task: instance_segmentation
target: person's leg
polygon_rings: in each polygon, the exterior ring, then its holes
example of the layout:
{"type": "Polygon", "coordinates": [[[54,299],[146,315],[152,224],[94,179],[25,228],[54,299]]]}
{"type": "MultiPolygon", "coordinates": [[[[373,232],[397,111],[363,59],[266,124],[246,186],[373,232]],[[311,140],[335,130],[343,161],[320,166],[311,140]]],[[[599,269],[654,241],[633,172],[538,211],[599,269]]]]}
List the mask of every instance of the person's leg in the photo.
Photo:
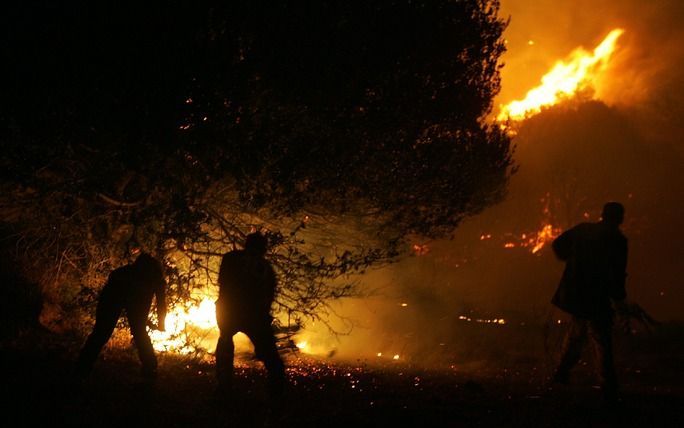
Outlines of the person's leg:
{"type": "Polygon", "coordinates": [[[221,329],[215,352],[216,364],[216,374],[219,384],[223,386],[229,386],[232,382],[234,367],[234,348],[233,337],[234,333],[230,330],[226,329],[221,329]]]}
{"type": "Polygon", "coordinates": [[[576,317],[572,317],[569,329],[566,335],[563,346],[561,359],[553,378],[553,381],[565,384],[569,382],[569,375],[571,370],[579,360],[583,346],[586,340],[587,328],[587,321],[576,317]]]}
{"type": "Polygon", "coordinates": [[[282,393],[285,385],[285,367],[282,359],[277,349],[276,343],[272,328],[269,320],[265,320],[252,326],[247,333],[255,347],[255,354],[265,365],[268,374],[270,393],[278,395],[282,393]]]}
{"type": "Polygon", "coordinates": [[[219,328],[219,337],[215,351],[216,369],[217,380],[221,388],[225,388],[230,386],[232,382],[234,366],[234,347],[233,336],[238,332],[232,325],[228,316],[227,308],[218,301],[216,307],[217,324],[219,328]]]}
{"type": "Polygon", "coordinates": [[[94,328],[92,332],[87,339],[79,355],[76,365],[77,374],[83,377],[87,376],[90,372],[102,348],[110,338],[115,328],[122,309],[119,304],[103,295],[98,304],[96,314],[96,320],[94,328]]]}
{"type": "Polygon", "coordinates": [[[589,325],[589,334],[594,349],[598,372],[603,392],[606,399],[611,401],[617,399],[617,378],[614,363],[612,340],[612,322],[609,320],[592,321],[589,325]]]}
{"type": "Polygon", "coordinates": [[[146,329],[146,323],[149,308],[139,307],[128,307],[127,313],[129,324],[142,366],[143,377],[152,378],[156,377],[158,363],[152,343],[146,329]]]}

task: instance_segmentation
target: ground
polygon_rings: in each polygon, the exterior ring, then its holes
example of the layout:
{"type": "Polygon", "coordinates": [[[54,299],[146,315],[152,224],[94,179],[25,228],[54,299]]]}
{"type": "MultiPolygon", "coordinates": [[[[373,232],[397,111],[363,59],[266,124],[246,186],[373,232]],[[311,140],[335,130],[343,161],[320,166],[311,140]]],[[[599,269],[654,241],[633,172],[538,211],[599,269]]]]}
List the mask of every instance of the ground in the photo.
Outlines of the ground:
{"type": "Polygon", "coordinates": [[[684,406],[682,328],[678,325],[661,334],[642,337],[620,346],[619,373],[622,385],[622,402],[615,408],[603,407],[599,391],[592,387],[592,374],[586,362],[579,367],[571,386],[547,389],[547,371],[542,362],[533,358],[502,359],[500,364],[484,361],[455,364],[437,364],[427,369],[414,362],[399,362],[362,359],[351,361],[332,361],[293,355],[288,356],[288,392],[278,403],[268,399],[263,371],[258,363],[242,362],[239,367],[233,396],[216,392],[212,363],[170,355],[161,355],[159,377],[153,385],[140,379],[134,350],[111,350],[102,355],[90,379],[82,384],[75,382],[71,373],[76,341],[48,333],[24,333],[20,338],[2,343],[3,408],[1,426],[151,426],[170,427],[257,426],[302,427],[421,426],[456,427],[684,427],[684,406]]]}

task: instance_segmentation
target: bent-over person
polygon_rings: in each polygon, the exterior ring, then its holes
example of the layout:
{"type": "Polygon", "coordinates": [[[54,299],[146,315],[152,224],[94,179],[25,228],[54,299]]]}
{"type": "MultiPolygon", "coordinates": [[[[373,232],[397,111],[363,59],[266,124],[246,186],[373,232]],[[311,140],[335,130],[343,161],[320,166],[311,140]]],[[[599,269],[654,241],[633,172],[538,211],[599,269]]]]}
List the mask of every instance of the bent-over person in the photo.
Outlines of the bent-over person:
{"type": "Polygon", "coordinates": [[[99,295],[94,329],[87,339],[80,353],[76,367],[78,376],[84,377],[89,374],[102,348],[110,338],[122,313],[125,312],[142,365],[143,376],[152,380],[156,375],[157,361],[151,341],[146,329],[152,298],[156,295],[156,302],[158,325],[154,327],[163,332],[166,314],[165,282],[161,263],[149,254],[141,253],[133,263],[116,269],[110,274],[107,282],[99,295]]]}

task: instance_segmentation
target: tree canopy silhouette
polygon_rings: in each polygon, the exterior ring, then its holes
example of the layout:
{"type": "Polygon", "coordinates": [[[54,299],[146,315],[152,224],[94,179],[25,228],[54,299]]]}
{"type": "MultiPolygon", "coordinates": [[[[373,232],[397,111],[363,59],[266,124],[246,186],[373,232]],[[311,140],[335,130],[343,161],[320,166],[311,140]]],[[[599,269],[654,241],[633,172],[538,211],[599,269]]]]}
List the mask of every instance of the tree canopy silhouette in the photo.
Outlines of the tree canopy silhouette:
{"type": "Polygon", "coordinates": [[[487,122],[493,97],[499,91],[499,58],[504,49],[497,1],[352,1],[219,2],[209,0],[178,5],[137,4],[135,8],[113,7],[82,1],[10,6],[5,17],[9,43],[3,49],[13,68],[5,89],[9,102],[3,107],[2,220],[13,228],[24,262],[60,310],[82,304],[84,292],[97,286],[97,279],[128,257],[132,244],[163,253],[179,302],[192,296],[191,290],[214,281],[217,255],[222,254],[253,228],[268,228],[274,245],[270,253],[281,279],[280,307],[294,314],[320,316],[327,300],[355,293],[354,286],[337,278],[395,258],[411,236],[445,237],[465,218],[500,200],[512,166],[510,140],[500,128],[487,122]]]}

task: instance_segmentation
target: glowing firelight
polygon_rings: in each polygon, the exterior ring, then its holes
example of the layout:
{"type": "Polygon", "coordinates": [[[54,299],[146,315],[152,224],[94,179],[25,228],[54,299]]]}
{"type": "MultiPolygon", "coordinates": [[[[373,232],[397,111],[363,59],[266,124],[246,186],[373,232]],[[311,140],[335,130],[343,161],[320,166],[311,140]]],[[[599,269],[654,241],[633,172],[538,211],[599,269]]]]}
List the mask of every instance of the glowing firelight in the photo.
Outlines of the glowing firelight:
{"type": "Polygon", "coordinates": [[[525,233],[521,234],[519,241],[508,241],[503,244],[503,247],[507,249],[520,248],[528,248],[531,253],[536,254],[540,252],[548,243],[553,241],[562,231],[560,227],[555,227],[551,224],[544,224],[537,232],[530,234],[525,233]]]}
{"type": "Polygon", "coordinates": [[[493,324],[504,325],[508,322],[503,318],[483,319],[478,318],[474,319],[461,314],[458,318],[458,319],[463,321],[480,323],[489,324],[493,324]]]}
{"type": "Polygon", "coordinates": [[[619,28],[611,31],[599,45],[591,53],[580,47],[576,49],[563,61],[558,61],[548,73],[542,77],[541,84],[527,93],[524,99],[514,101],[502,107],[497,119],[502,122],[508,119],[516,121],[523,119],[539,112],[544,107],[553,105],[559,102],[562,98],[571,96],[578,91],[587,87],[605,68],[611,56],[615,50],[617,39],[623,34],[624,30],[619,28]]]}
{"type": "Polygon", "coordinates": [[[539,231],[534,239],[534,245],[531,251],[534,255],[535,254],[540,251],[545,245],[547,243],[553,240],[558,235],[559,231],[549,224],[547,224],[539,231]]]}
{"type": "Polygon", "coordinates": [[[203,331],[206,338],[212,337],[214,341],[218,334],[215,315],[215,299],[208,297],[204,297],[198,304],[183,308],[178,306],[171,312],[167,314],[165,326],[167,330],[163,332],[157,331],[151,331],[150,335],[154,348],[158,351],[171,351],[183,354],[191,353],[193,351],[187,342],[187,333],[189,329],[203,331]]]}
{"type": "MultiPolygon", "coordinates": [[[[200,298],[198,303],[190,302],[184,307],[177,306],[167,314],[165,325],[166,331],[162,332],[154,330],[149,332],[155,350],[170,352],[186,355],[195,353],[199,349],[213,353],[219,333],[216,323],[215,296],[205,296],[200,298]]],[[[306,354],[323,354],[325,349],[320,346],[314,346],[311,341],[300,337],[295,344],[299,351],[306,354]]],[[[251,342],[248,337],[239,332],[234,338],[236,349],[253,351],[251,342]]]]}
{"type": "MultiPolygon", "coordinates": [[[[214,351],[219,334],[216,320],[215,295],[209,292],[198,295],[181,305],[176,306],[167,314],[165,323],[166,331],[162,332],[154,330],[148,331],[155,350],[161,352],[170,352],[184,355],[195,354],[198,350],[211,353],[214,351]]],[[[310,336],[310,332],[302,331],[297,336],[293,343],[300,352],[309,355],[324,355],[331,351],[325,345],[316,343],[310,336]]],[[[249,338],[241,332],[233,337],[237,351],[253,352],[253,346],[249,338]]]]}

